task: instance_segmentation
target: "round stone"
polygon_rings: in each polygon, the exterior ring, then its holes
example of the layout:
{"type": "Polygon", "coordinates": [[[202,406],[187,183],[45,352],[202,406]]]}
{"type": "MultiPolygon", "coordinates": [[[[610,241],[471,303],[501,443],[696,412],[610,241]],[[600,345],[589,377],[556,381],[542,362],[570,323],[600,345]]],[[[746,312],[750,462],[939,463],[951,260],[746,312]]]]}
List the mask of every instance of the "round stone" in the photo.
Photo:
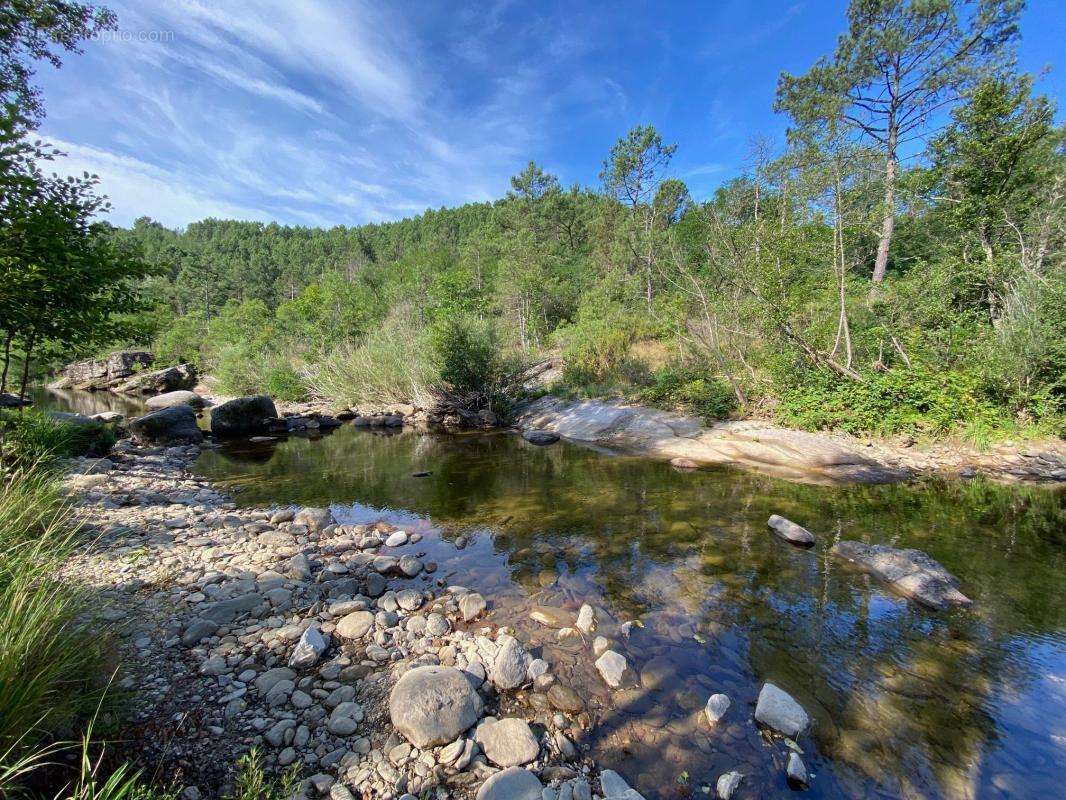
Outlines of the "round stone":
{"type": "Polygon", "coordinates": [[[481,698],[461,671],[452,667],[425,666],[412,669],[405,673],[392,689],[389,702],[390,717],[394,728],[418,748],[423,749],[452,742],[478,720],[482,710],[481,698]]]}
{"type": "Polygon", "coordinates": [[[482,785],[476,794],[476,800],[542,800],[542,787],[538,778],[531,772],[520,767],[512,767],[501,771],[489,777],[482,785]]]}
{"type": "Polygon", "coordinates": [[[347,615],[338,621],[335,629],[338,636],[348,639],[357,639],[366,635],[374,625],[374,614],[368,611],[357,611],[347,615]]]}

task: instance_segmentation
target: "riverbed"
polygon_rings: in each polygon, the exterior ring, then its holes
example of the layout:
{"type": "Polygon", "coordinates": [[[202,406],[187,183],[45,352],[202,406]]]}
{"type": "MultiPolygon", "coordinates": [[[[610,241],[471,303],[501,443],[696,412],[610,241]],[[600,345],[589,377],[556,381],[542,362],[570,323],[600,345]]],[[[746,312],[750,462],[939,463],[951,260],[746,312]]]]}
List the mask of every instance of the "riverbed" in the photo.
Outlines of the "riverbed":
{"type": "Polygon", "coordinates": [[[683,473],[648,459],[615,455],[564,442],[541,448],[508,433],[458,435],[372,432],[347,425],[327,436],[260,443],[235,442],[204,451],[193,468],[245,506],[329,505],[340,522],[388,521],[425,536],[409,550],[437,563],[443,580],[481,591],[490,602],[489,623],[514,626],[519,639],[548,661],[553,672],[585,696],[594,718],[591,753],[602,766],[616,769],[649,798],[700,797],[723,771],[738,769],[746,774],[745,796],[788,796],[781,745],[768,743],[749,721],[759,689],[768,680],[800,700],[815,722],[796,743],[813,775],[808,796],[959,798],[1055,796],[1066,775],[1066,530],[1062,491],[970,481],[931,481],[884,486],[811,487],[729,468],[683,473]],[[924,549],[958,577],[973,606],[935,614],[912,605],[872,579],[844,567],[827,552],[840,538],[924,549]],[[621,622],[634,621],[629,638],[617,644],[635,671],[629,688],[611,692],[595,671],[587,645],[559,640],[556,629],[531,620],[531,611],[548,608],[572,615],[583,602],[598,606],[621,622]],[[812,550],[795,549],[769,534],[765,519],[776,512],[812,530],[819,539],[812,550]],[[693,721],[711,692],[727,693],[737,708],[729,723],[711,731],[693,721]]]}

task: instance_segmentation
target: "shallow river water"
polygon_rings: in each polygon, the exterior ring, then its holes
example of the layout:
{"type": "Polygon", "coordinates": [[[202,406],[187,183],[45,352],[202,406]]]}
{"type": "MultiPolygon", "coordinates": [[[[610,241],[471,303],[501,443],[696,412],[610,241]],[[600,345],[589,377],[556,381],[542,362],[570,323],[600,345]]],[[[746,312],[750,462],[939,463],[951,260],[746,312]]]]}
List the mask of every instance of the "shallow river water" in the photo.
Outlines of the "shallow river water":
{"type": "Polygon", "coordinates": [[[745,772],[743,797],[790,797],[783,774],[789,748],[758,733],[751,718],[761,683],[770,680],[796,697],[815,721],[797,743],[813,776],[809,797],[1007,798],[1062,796],[1066,768],[1066,492],[971,482],[932,481],[876,487],[811,487],[731,469],[682,473],[649,459],[606,454],[564,442],[540,449],[511,434],[437,435],[408,432],[385,435],[345,426],[319,439],[294,438],[266,444],[234,443],[202,453],[195,470],[234,492],[239,505],[330,505],[341,522],[388,520],[426,535],[400,552],[423,553],[441,566],[436,577],[479,590],[489,599],[491,623],[517,627],[522,640],[551,664],[554,673],[584,696],[596,723],[590,742],[598,763],[618,770],[650,799],[697,797],[725,770],[745,772]],[[829,557],[828,548],[840,538],[921,548],[956,574],[974,606],[939,614],[920,609],[829,557]],[[595,671],[589,646],[558,642],[555,632],[528,619],[535,606],[552,606],[572,616],[584,601],[603,608],[619,621],[640,621],[617,646],[634,670],[629,690],[610,692],[595,671]],[[771,512],[789,517],[816,533],[818,544],[807,552],[772,537],[765,523],[771,512]],[[713,731],[699,720],[699,710],[712,692],[725,692],[734,702],[724,721],[713,731]]]}

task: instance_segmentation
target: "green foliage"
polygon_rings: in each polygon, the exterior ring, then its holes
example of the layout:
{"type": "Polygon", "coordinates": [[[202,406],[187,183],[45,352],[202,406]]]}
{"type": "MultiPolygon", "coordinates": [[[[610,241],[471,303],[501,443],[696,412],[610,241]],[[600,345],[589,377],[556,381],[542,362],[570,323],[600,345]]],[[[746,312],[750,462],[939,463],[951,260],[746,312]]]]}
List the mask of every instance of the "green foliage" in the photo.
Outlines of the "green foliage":
{"type": "Polygon", "coordinates": [[[680,408],[711,420],[728,418],[737,408],[736,395],[726,383],[709,375],[705,369],[691,366],[668,366],[653,372],[652,377],[653,384],[638,394],[639,400],[653,405],[671,408],[680,408]]]}
{"type": "Polygon", "coordinates": [[[56,419],[30,408],[17,410],[0,410],[0,475],[5,471],[22,469],[35,465],[48,466],[60,459],[88,455],[101,456],[107,453],[116,440],[115,434],[111,427],[98,422],[76,424],[56,419]]]}
{"type": "Polygon", "coordinates": [[[964,422],[993,429],[1004,421],[1004,412],[986,395],[980,377],[968,373],[919,367],[914,369],[895,369],[867,374],[863,382],[827,379],[812,380],[802,386],[782,391],[776,413],[782,424],[809,429],[836,429],[855,434],[868,433],[886,435],[904,432],[930,434],[944,434],[960,431],[964,422]]]}
{"type": "Polygon", "coordinates": [[[238,760],[233,794],[227,796],[226,800],[290,800],[294,796],[300,767],[298,763],[293,765],[279,777],[274,777],[267,774],[263,766],[262,755],[258,749],[254,748],[238,760]]]}

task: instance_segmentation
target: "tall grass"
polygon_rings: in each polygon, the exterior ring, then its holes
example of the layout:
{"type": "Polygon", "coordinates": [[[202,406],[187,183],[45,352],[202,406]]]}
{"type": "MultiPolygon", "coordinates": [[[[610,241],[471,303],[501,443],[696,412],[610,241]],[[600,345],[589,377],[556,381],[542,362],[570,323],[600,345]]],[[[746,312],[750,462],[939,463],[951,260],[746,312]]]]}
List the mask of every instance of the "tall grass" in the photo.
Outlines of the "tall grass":
{"type": "Polygon", "coordinates": [[[341,345],[309,370],[308,381],[314,396],[355,406],[369,404],[411,402],[426,407],[433,404],[440,391],[440,373],[429,337],[405,317],[391,317],[379,330],[369,334],[361,343],[341,345]]]}
{"type": "Polygon", "coordinates": [[[115,435],[109,426],[98,422],[84,422],[76,424],[54,418],[37,410],[26,408],[18,410],[0,410],[0,470],[23,469],[53,465],[59,459],[88,454],[103,455],[115,441],[115,435]]]}
{"type": "Polygon", "coordinates": [[[5,773],[43,743],[62,737],[70,738],[99,705],[110,669],[109,660],[112,644],[106,626],[92,618],[93,596],[89,590],[59,576],[59,569],[70,555],[79,534],[69,506],[59,490],[52,472],[38,464],[8,474],[0,483],[0,752],[5,763],[0,763],[0,773],[5,773]]]}

